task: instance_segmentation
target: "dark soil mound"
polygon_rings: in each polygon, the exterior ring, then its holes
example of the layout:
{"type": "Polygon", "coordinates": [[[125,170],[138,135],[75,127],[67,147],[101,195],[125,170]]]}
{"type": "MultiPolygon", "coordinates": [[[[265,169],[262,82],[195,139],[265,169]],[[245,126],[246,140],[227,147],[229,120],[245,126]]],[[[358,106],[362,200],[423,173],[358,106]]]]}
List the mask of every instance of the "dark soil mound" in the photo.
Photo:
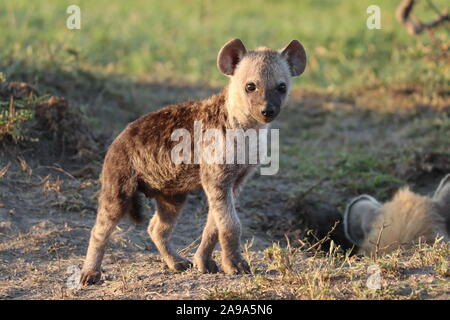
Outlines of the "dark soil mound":
{"type": "Polygon", "coordinates": [[[87,123],[86,119],[80,109],[72,105],[63,97],[40,95],[37,89],[24,82],[1,82],[0,87],[0,106],[1,110],[0,126],[0,138],[2,153],[13,155],[18,154],[46,159],[50,158],[61,160],[65,159],[92,160],[101,156],[103,148],[99,137],[95,135],[87,123]]]}

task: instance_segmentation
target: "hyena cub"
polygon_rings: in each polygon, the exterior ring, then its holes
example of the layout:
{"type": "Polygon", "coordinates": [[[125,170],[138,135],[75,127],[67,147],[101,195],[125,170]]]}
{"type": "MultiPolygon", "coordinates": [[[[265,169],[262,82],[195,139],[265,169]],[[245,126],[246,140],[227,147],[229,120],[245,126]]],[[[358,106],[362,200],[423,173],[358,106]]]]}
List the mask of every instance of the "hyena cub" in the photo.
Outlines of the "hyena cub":
{"type": "Polygon", "coordinates": [[[347,238],[358,247],[358,253],[368,255],[385,254],[401,246],[407,246],[418,241],[433,243],[437,237],[442,237],[443,241],[450,242],[450,175],[447,175],[442,181],[432,197],[424,196],[411,192],[407,187],[398,191],[390,202],[382,204],[369,195],[362,195],[352,200],[348,205],[344,215],[344,227],[347,238]]]}
{"type": "MultiPolygon", "coordinates": [[[[148,114],[129,124],[111,145],[106,155],[101,176],[102,185],[96,222],[92,230],[86,257],[80,280],[83,285],[98,282],[101,274],[101,263],[108,239],[121,218],[126,215],[136,221],[141,221],[138,192],[156,200],[156,211],[148,226],[148,232],[168,267],[174,271],[181,271],[191,267],[191,262],[182,257],[170,246],[169,239],[188,192],[202,188],[207,196],[209,211],[201,242],[194,256],[194,264],[202,272],[217,272],[218,268],[211,255],[218,241],[222,249],[222,267],[225,272],[231,274],[250,271],[240,252],[241,225],[236,213],[234,202],[243,183],[256,166],[251,164],[210,164],[206,163],[192,164],[175,164],[171,158],[171,151],[176,143],[170,138],[175,129],[185,129],[194,137],[194,121],[201,122],[203,131],[210,128],[220,129],[223,134],[230,129],[262,129],[275,119],[288,97],[291,85],[291,78],[302,74],[306,66],[306,52],[298,40],[291,41],[283,50],[276,51],[263,47],[248,52],[239,38],[224,44],[218,55],[217,64],[220,71],[230,77],[229,84],[219,93],[201,101],[191,101],[165,107],[158,111],[148,114]]],[[[200,155],[206,148],[206,142],[200,142],[200,155]]]]}

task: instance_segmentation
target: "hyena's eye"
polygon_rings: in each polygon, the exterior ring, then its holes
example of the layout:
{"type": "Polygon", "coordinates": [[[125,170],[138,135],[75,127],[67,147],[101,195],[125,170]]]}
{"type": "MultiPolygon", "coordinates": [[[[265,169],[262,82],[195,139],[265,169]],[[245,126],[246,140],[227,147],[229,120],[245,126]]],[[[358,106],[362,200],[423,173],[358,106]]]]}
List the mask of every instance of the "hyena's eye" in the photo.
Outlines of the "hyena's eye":
{"type": "Polygon", "coordinates": [[[255,83],[251,82],[249,83],[247,83],[245,87],[245,89],[247,93],[252,92],[256,90],[256,86],[255,83]]]}
{"type": "Polygon", "coordinates": [[[280,93],[286,93],[287,88],[285,83],[282,83],[277,86],[277,91],[280,93]]]}

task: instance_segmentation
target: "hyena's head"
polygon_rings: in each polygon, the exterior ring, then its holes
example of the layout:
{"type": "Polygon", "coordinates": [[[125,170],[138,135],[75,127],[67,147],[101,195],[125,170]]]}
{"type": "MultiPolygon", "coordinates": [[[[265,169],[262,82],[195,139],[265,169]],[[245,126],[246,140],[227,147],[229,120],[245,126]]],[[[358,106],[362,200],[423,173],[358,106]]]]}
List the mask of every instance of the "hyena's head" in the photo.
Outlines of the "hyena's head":
{"type": "Polygon", "coordinates": [[[284,49],[277,51],[262,47],[248,52],[240,39],[234,39],[225,44],[219,52],[217,63],[221,72],[231,77],[228,89],[228,97],[233,107],[239,110],[232,110],[237,118],[245,119],[251,118],[261,123],[268,123],[275,119],[288,97],[291,85],[291,78],[301,75],[304,71],[306,66],[306,53],[301,43],[296,40],[291,41],[284,49]]]}

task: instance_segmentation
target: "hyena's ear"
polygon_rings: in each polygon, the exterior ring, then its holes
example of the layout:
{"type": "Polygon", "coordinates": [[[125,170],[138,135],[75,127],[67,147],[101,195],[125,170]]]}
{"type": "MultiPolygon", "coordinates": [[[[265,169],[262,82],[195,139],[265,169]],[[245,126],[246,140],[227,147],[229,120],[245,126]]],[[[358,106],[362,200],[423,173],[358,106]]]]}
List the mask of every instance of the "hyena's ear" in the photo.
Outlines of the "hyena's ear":
{"type": "Polygon", "coordinates": [[[288,63],[291,72],[291,76],[294,77],[301,75],[304,71],[306,67],[307,61],[306,51],[301,43],[297,40],[292,40],[285,48],[281,50],[281,54],[285,57],[288,63]]]}
{"type": "Polygon", "coordinates": [[[436,200],[447,198],[449,202],[449,206],[450,204],[450,174],[448,174],[442,179],[439,185],[434,194],[433,199],[436,200]]]}
{"type": "Polygon", "coordinates": [[[445,241],[450,241],[450,173],[441,181],[432,199],[433,209],[431,212],[431,215],[433,223],[433,229],[437,236],[443,236],[445,241]]]}
{"type": "Polygon", "coordinates": [[[226,75],[233,75],[236,67],[246,53],[246,49],[242,41],[238,38],[231,40],[224,45],[221,49],[218,55],[217,62],[218,67],[220,71],[226,75]]]}
{"type": "Polygon", "coordinates": [[[376,217],[378,217],[381,212],[382,205],[375,199],[373,197],[366,195],[362,195],[352,200],[347,206],[344,216],[343,225],[344,223],[344,230],[347,238],[356,245],[360,246],[364,241],[371,230],[372,225],[376,217]]]}

